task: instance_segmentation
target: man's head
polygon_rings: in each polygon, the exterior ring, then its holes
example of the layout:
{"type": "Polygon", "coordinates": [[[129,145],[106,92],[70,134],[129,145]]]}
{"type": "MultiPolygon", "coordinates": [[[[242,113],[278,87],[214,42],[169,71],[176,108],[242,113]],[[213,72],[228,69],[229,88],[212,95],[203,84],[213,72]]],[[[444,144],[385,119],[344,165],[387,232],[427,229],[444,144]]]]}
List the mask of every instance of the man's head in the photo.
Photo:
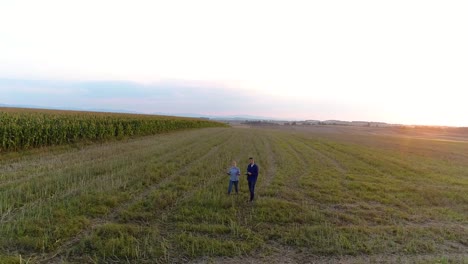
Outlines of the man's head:
{"type": "Polygon", "coordinates": [[[249,159],[249,163],[252,164],[254,163],[254,161],[253,157],[250,157],[249,159]]]}
{"type": "Polygon", "coordinates": [[[232,164],[232,166],[237,166],[236,160],[235,162],[233,159],[232,164]]]}

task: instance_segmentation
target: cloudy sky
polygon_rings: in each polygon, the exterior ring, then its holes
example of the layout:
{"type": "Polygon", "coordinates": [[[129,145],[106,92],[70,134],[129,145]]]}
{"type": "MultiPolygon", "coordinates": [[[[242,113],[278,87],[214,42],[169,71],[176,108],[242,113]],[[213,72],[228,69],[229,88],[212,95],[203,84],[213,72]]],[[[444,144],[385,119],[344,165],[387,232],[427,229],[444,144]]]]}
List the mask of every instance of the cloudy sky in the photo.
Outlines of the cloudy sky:
{"type": "Polygon", "coordinates": [[[380,121],[393,123],[468,126],[468,15],[468,1],[374,1],[293,1],[176,1],[88,1],[44,0],[40,1],[0,0],[0,104],[32,105],[46,107],[66,107],[96,109],[117,109],[149,113],[192,113],[216,115],[249,115],[299,119],[331,119],[380,121]]]}

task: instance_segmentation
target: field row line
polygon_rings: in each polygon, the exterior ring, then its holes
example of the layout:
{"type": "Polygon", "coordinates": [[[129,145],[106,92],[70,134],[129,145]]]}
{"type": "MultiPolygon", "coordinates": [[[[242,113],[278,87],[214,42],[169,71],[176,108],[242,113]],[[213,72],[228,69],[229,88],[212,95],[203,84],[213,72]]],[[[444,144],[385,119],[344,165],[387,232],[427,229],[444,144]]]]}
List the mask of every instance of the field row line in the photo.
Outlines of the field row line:
{"type": "Polygon", "coordinates": [[[154,185],[149,186],[142,192],[135,196],[130,200],[124,203],[113,209],[110,214],[103,218],[94,219],[91,224],[89,229],[83,231],[79,234],[70,240],[62,244],[58,249],[42,258],[41,258],[40,262],[47,263],[55,261],[62,254],[68,249],[85,237],[89,236],[93,231],[106,224],[114,222],[119,213],[139,201],[145,197],[147,197],[149,193],[172,181],[176,177],[180,176],[180,174],[189,170],[195,164],[213,155],[220,145],[224,145],[228,141],[223,141],[225,142],[215,144],[215,147],[212,147],[208,152],[192,161],[191,163],[173,173],[168,177],[165,178],[160,182],[154,185]]]}
{"type": "MultiPolygon", "coordinates": [[[[49,203],[53,201],[58,201],[75,194],[81,191],[85,186],[79,185],[75,185],[70,188],[61,189],[62,193],[57,194],[57,193],[44,199],[37,199],[20,207],[7,211],[3,213],[0,219],[2,224],[12,220],[17,215],[26,210],[30,210],[39,206],[44,203],[49,203]]],[[[129,165],[126,161],[125,158],[129,153],[119,152],[112,157],[115,159],[121,159],[121,162],[117,162],[121,168],[129,165]]],[[[179,148],[171,148],[169,145],[170,152],[162,156],[165,160],[170,157],[175,153],[182,150],[179,148]]],[[[99,175],[94,174],[90,176],[90,181],[79,181],[85,184],[90,185],[94,181],[96,181],[100,179],[99,175]]],[[[141,164],[146,163],[145,159],[141,159],[130,165],[130,171],[132,168],[136,168],[141,164]]],[[[183,147],[183,149],[190,149],[194,141],[190,144],[181,144],[183,147]]],[[[118,167],[111,168],[120,172],[116,174],[125,173],[118,167]]],[[[146,156],[155,156],[150,151],[146,156]]],[[[102,175],[106,175],[108,173],[103,171],[102,175]]],[[[132,153],[137,150],[132,150],[131,153],[132,153]]],[[[114,178],[117,175],[113,174],[114,178]]]]}

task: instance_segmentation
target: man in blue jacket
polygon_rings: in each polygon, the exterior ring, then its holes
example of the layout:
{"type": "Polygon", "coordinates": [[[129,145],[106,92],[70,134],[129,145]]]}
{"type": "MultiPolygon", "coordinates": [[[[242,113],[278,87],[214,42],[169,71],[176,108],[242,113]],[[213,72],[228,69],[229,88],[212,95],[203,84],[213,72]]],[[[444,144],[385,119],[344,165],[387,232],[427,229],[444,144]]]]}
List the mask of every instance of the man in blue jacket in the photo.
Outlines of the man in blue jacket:
{"type": "Polygon", "coordinates": [[[258,167],[255,163],[253,158],[251,156],[249,159],[249,164],[247,168],[247,178],[249,187],[250,195],[250,201],[251,203],[254,199],[254,194],[255,186],[258,176],[258,167]]]}

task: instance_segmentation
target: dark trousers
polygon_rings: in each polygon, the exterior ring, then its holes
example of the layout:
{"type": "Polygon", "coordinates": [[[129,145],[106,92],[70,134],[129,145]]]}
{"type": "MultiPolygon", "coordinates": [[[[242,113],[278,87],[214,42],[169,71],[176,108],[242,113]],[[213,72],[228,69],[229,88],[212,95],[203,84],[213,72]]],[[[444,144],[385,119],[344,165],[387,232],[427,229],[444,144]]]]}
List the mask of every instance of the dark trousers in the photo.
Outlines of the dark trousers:
{"type": "Polygon", "coordinates": [[[232,190],[232,186],[234,185],[236,193],[238,193],[238,183],[240,182],[236,181],[230,181],[229,183],[228,190],[228,194],[230,194],[232,190]]]}
{"type": "Polygon", "coordinates": [[[254,194],[256,182],[256,180],[252,181],[249,180],[248,182],[250,194],[250,201],[253,201],[254,199],[255,194],[254,194]]]}

